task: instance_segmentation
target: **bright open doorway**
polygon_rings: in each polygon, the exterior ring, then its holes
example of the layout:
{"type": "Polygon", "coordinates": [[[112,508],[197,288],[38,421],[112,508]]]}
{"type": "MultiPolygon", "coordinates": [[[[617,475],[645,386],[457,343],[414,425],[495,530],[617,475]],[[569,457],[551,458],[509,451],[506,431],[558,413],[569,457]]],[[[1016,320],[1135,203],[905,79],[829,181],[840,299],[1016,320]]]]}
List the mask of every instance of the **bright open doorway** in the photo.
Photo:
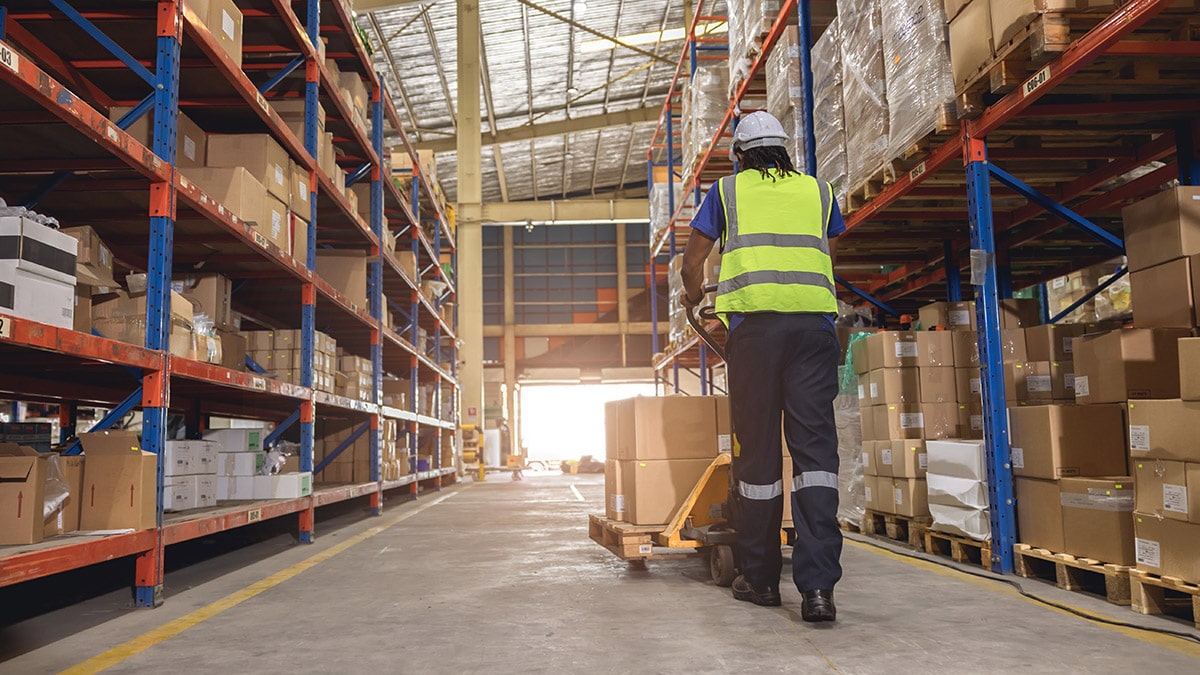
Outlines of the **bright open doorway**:
{"type": "Polygon", "coordinates": [[[611,384],[521,385],[521,440],[528,452],[528,462],[531,467],[537,467],[539,463],[549,469],[557,469],[562,461],[590,455],[597,460],[605,460],[605,427],[604,404],[609,401],[634,397],[656,395],[653,383],[639,384],[611,384]]]}

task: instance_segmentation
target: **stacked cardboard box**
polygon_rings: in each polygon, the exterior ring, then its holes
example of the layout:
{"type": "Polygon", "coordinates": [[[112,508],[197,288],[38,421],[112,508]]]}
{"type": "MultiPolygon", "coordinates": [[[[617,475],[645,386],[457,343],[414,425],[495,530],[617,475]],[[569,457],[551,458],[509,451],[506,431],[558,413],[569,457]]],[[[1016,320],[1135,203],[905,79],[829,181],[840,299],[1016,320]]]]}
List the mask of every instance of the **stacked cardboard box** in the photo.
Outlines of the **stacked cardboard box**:
{"type": "MultiPolygon", "coordinates": [[[[331,460],[317,476],[320,481],[332,483],[346,483],[365,482],[370,480],[370,438],[368,430],[356,437],[344,450],[331,460]]],[[[314,445],[314,468],[350,439],[357,427],[322,421],[318,423],[314,445]]]]}
{"type": "Polygon", "coordinates": [[[1200,264],[1200,188],[1183,186],[1160,192],[1152,197],[1126,207],[1122,213],[1127,244],[1132,299],[1137,325],[1141,327],[1169,327],[1190,328],[1196,325],[1194,298],[1200,275],[1192,271],[1200,264]]]}
{"type": "Polygon", "coordinates": [[[692,490],[717,453],[732,451],[731,427],[727,397],[640,397],[606,404],[606,509],[608,517],[640,525],[654,525],[667,523],[692,490]]]}
{"type": "Polygon", "coordinates": [[[83,483],[82,492],[89,497],[80,503],[79,530],[86,531],[124,529],[144,530],[156,528],[156,478],[158,457],[153,453],[142,451],[136,431],[114,430],[101,432],[80,434],[79,438],[84,452],[83,483]]]}
{"type": "MultiPolygon", "coordinates": [[[[136,345],[145,345],[146,334],[147,298],[145,292],[134,294],[119,289],[111,293],[93,296],[91,309],[94,329],[103,336],[136,345]]],[[[195,358],[196,350],[192,303],[178,293],[170,291],[170,319],[169,350],[171,354],[186,358],[195,358]]]]}
{"type": "Polygon", "coordinates": [[[0,238],[10,243],[0,250],[0,288],[12,290],[0,294],[0,313],[7,314],[68,329],[75,327],[74,311],[76,302],[76,260],[78,242],[75,238],[23,215],[0,215],[0,238]]]}
{"type": "Polygon", "coordinates": [[[42,508],[45,497],[48,458],[30,447],[9,443],[0,443],[0,476],[5,480],[0,480],[0,545],[38,543],[44,538],[45,525],[42,508]]]}
{"type": "Polygon", "coordinates": [[[218,499],[218,461],[220,446],[214,441],[183,440],[170,440],[165,443],[163,455],[164,474],[163,505],[164,511],[181,511],[215,506],[218,499]]]}
{"type": "MultiPolygon", "coordinates": [[[[302,332],[297,329],[270,331],[247,331],[240,334],[247,344],[247,355],[273,379],[297,385],[302,384],[302,332]]],[[[313,389],[333,393],[335,387],[336,341],[320,331],[314,331],[313,379],[313,389]]]]}
{"type": "Polygon", "coordinates": [[[233,0],[188,0],[184,3],[188,9],[196,14],[196,18],[206,27],[220,46],[238,66],[242,65],[243,15],[233,0]]]}
{"type": "Polygon", "coordinates": [[[395,420],[388,419],[382,421],[381,432],[381,478],[386,481],[397,480],[409,472],[408,448],[400,443],[398,432],[398,426],[395,420]]]}
{"type": "Polygon", "coordinates": [[[321,249],[317,251],[315,268],[319,276],[329,283],[332,287],[344,295],[356,309],[367,310],[367,254],[362,251],[334,250],[321,249]]]}
{"type": "Polygon", "coordinates": [[[370,360],[354,355],[343,354],[338,358],[335,386],[335,394],[365,401],[374,401],[373,368],[370,360]]]}

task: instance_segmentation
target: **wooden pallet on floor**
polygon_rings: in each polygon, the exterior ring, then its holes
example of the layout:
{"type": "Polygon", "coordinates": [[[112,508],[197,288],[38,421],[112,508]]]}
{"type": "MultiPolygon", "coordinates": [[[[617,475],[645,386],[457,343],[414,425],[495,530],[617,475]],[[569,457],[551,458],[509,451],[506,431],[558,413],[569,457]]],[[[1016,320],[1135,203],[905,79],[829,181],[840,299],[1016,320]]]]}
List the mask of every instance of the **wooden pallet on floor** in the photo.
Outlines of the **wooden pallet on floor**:
{"type": "Polygon", "coordinates": [[[624,560],[643,560],[693,557],[699,553],[694,549],[681,550],[677,553],[667,553],[656,549],[654,538],[664,530],[666,525],[640,526],[595,515],[589,515],[589,538],[624,560]]]}
{"type": "Polygon", "coordinates": [[[927,517],[909,517],[875,512],[868,509],[864,515],[862,523],[862,533],[868,535],[882,537],[908,545],[919,551],[925,550],[924,534],[931,524],[931,519],[927,517]]]}
{"type": "Polygon", "coordinates": [[[949,557],[957,563],[979,565],[986,570],[991,570],[991,541],[981,541],[927,529],[925,533],[925,548],[926,552],[949,557]]]}
{"type": "Polygon", "coordinates": [[[1055,553],[1045,549],[1019,543],[1014,545],[1015,573],[1023,578],[1053,580],[1061,590],[1102,592],[1110,603],[1127,606],[1131,604],[1130,566],[1111,564],[1088,558],[1083,558],[1064,553],[1055,553]]]}
{"type": "Polygon", "coordinates": [[[1176,577],[1154,575],[1135,569],[1129,572],[1132,599],[1131,606],[1133,610],[1142,614],[1160,615],[1179,611],[1186,614],[1190,607],[1191,619],[1196,628],[1200,629],[1200,585],[1188,582],[1176,577]]]}
{"type": "Polygon", "coordinates": [[[898,172],[896,162],[888,161],[873,172],[866,180],[861,182],[847,193],[847,213],[852,213],[863,207],[872,199],[879,195],[884,188],[894,183],[898,172]]]}

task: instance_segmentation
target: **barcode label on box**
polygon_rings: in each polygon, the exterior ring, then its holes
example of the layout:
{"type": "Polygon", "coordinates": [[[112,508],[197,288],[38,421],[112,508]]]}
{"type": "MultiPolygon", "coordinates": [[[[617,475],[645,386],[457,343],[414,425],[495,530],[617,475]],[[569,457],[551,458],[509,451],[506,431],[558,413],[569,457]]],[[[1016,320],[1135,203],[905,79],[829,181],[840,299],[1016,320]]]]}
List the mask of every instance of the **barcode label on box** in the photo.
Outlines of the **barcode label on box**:
{"type": "Polygon", "coordinates": [[[870,398],[875,399],[879,397],[878,387],[877,383],[872,382],[870,385],[870,398]]]}
{"type": "Polygon", "coordinates": [[[866,394],[864,386],[860,384],[858,387],[858,399],[862,399],[866,398],[866,394]]]}
{"type": "Polygon", "coordinates": [[[196,158],[196,144],[194,139],[189,136],[184,136],[184,155],[189,159],[194,161],[196,158]]]}
{"type": "Polygon", "coordinates": [[[732,438],[730,434],[720,434],[718,437],[718,450],[721,452],[732,452],[732,438]]]}
{"type": "Polygon", "coordinates": [[[1163,484],[1163,510],[1184,514],[1188,513],[1188,494],[1186,486],[1181,485],[1163,484]]]}
{"type": "Polygon", "coordinates": [[[1136,560],[1137,564],[1157,568],[1161,568],[1161,547],[1158,541],[1139,538],[1135,539],[1136,560]]]}
{"type": "Polygon", "coordinates": [[[275,165],[275,181],[278,185],[282,186],[286,186],[286,180],[284,175],[284,171],[283,167],[279,165],[275,165]]]}
{"type": "Polygon", "coordinates": [[[19,72],[19,68],[20,58],[17,54],[4,44],[0,44],[0,63],[14,72],[19,72]]]}
{"type": "Polygon", "coordinates": [[[1027,376],[1027,390],[1030,392],[1052,392],[1052,377],[1045,375],[1027,376]]]}
{"type": "Polygon", "coordinates": [[[868,485],[864,487],[864,492],[865,500],[869,503],[872,499],[872,488],[868,485]]]}
{"type": "Polygon", "coordinates": [[[1010,461],[1012,468],[1023,469],[1025,466],[1023,454],[1023,448],[1017,447],[1012,447],[1010,451],[1010,461]]]}
{"type": "Polygon", "coordinates": [[[894,503],[899,506],[904,504],[904,494],[902,488],[894,488],[894,503]]]}
{"type": "Polygon", "coordinates": [[[906,429],[924,429],[924,420],[923,413],[900,413],[899,418],[901,428],[906,429]]]}
{"type": "Polygon", "coordinates": [[[1063,345],[1062,349],[1064,353],[1073,353],[1073,338],[1069,337],[1063,337],[1063,345]]]}
{"type": "Polygon", "coordinates": [[[918,453],[918,464],[919,468],[923,470],[927,470],[928,466],[928,458],[927,453],[918,453]]]}
{"type": "Polygon", "coordinates": [[[981,394],[981,378],[971,378],[969,382],[969,386],[971,394],[981,394]]]}
{"type": "Polygon", "coordinates": [[[1149,452],[1150,450],[1150,427],[1147,425],[1131,425],[1129,429],[1130,450],[1149,452]]]}
{"type": "Polygon", "coordinates": [[[222,9],[222,29],[229,40],[236,40],[236,25],[234,20],[227,10],[222,9]]]}
{"type": "Polygon", "coordinates": [[[1052,289],[1056,290],[1061,289],[1065,287],[1067,283],[1067,277],[1059,277],[1052,280],[1051,285],[1052,289]]]}
{"type": "Polygon", "coordinates": [[[970,426],[973,431],[983,431],[983,415],[979,414],[980,415],[971,415],[970,420],[970,426]]]}
{"type": "Polygon", "coordinates": [[[892,452],[889,448],[881,451],[881,463],[888,466],[892,465],[892,452]]]}
{"type": "Polygon", "coordinates": [[[619,494],[615,495],[610,495],[610,507],[615,512],[623,512],[625,509],[625,499],[624,495],[619,494]]]}
{"type": "Polygon", "coordinates": [[[970,312],[967,310],[956,310],[949,312],[949,322],[951,327],[960,326],[970,326],[970,312]]]}
{"type": "Polygon", "coordinates": [[[1064,373],[1064,384],[1066,389],[1073,392],[1075,389],[1075,377],[1073,373],[1064,373]]]}
{"type": "Polygon", "coordinates": [[[871,454],[865,451],[861,453],[861,460],[864,467],[868,467],[871,465],[870,458],[871,454]]]}
{"type": "Polygon", "coordinates": [[[895,345],[895,356],[898,358],[918,358],[918,347],[916,342],[897,342],[895,345]]]}
{"type": "Polygon", "coordinates": [[[1074,381],[1075,397],[1085,397],[1090,395],[1088,376],[1077,376],[1074,381]]]}

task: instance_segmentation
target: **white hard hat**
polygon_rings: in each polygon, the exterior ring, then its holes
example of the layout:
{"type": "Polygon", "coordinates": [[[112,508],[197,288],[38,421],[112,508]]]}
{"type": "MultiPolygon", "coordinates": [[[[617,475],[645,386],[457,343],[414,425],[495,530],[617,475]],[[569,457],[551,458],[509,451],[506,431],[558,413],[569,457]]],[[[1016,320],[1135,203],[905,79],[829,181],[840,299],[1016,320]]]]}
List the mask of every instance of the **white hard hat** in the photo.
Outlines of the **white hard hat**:
{"type": "Polygon", "coordinates": [[[736,161],[736,152],[758,147],[769,147],[774,146],[785,147],[789,138],[784,128],[777,118],[767,112],[758,111],[741,118],[736,127],[730,149],[730,161],[736,161]]]}

